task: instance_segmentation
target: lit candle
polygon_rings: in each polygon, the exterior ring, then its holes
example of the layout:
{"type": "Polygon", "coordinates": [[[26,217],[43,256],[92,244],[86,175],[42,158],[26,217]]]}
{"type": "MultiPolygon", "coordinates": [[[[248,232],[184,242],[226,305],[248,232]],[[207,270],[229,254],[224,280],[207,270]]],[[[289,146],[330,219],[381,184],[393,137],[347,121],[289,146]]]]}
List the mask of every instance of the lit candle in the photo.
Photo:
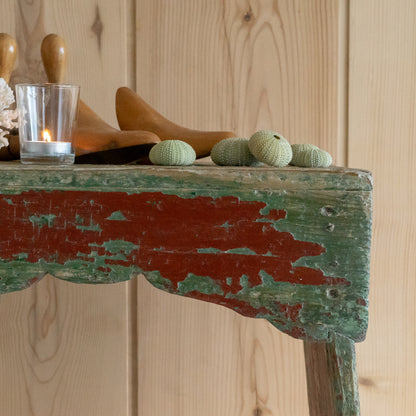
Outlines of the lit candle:
{"type": "Polygon", "coordinates": [[[42,156],[54,155],[61,154],[71,154],[71,142],[59,141],[52,141],[50,134],[48,130],[44,130],[42,133],[42,140],[38,141],[25,141],[23,145],[25,151],[34,154],[42,156]]]}
{"type": "Polygon", "coordinates": [[[74,85],[56,84],[17,84],[16,89],[16,97],[19,114],[19,125],[20,159],[22,163],[34,164],[38,163],[66,165],[74,163],[75,157],[74,147],[72,143],[73,131],[78,113],[79,87],[74,85]]]}

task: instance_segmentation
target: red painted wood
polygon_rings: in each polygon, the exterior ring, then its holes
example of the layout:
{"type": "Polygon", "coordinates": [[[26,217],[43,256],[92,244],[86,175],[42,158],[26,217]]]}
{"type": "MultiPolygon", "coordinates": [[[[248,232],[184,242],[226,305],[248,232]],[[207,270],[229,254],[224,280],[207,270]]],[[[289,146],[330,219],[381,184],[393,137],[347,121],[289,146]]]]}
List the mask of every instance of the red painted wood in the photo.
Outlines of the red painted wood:
{"type": "MultiPolygon", "coordinates": [[[[277,281],[303,285],[349,284],[348,280],[325,276],[321,270],[292,266],[296,261],[305,256],[318,256],[325,252],[324,247],[315,243],[296,240],[290,233],[276,230],[272,224],[285,218],[286,211],[273,209],[268,212],[264,202],[243,201],[231,196],[216,198],[198,196],[188,199],[156,192],[146,192],[131,195],[121,192],[106,193],[89,191],[28,191],[20,194],[3,196],[0,201],[0,232],[1,256],[3,260],[14,260],[19,253],[27,253],[27,262],[37,263],[41,258],[47,262],[63,264],[68,260],[96,261],[91,252],[105,257],[104,265],[98,266],[104,271],[114,265],[138,265],[144,272],[159,271],[162,276],[172,282],[174,291],[190,272],[198,276],[210,276],[222,289],[223,295],[207,295],[192,291],[186,295],[231,307],[244,315],[251,316],[264,312],[240,300],[226,298],[226,294],[235,294],[242,289],[240,278],[247,274],[249,286],[253,287],[263,284],[259,273],[262,269],[277,281]],[[125,259],[121,259],[104,244],[116,240],[123,240],[135,245],[124,250],[125,259]],[[250,250],[257,255],[235,253],[226,251],[241,248],[250,250]],[[126,220],[111,220],[111,215],[118,210],[126,220]],[[49,216],[50,221],[42,224],[36,221],[42,216],[49,216]],[[213,254],[210,249],[219,250],[213,254]]],[[[288,319],[295,321],[302,306],[278,304],[279,310],[288,319]]]]}

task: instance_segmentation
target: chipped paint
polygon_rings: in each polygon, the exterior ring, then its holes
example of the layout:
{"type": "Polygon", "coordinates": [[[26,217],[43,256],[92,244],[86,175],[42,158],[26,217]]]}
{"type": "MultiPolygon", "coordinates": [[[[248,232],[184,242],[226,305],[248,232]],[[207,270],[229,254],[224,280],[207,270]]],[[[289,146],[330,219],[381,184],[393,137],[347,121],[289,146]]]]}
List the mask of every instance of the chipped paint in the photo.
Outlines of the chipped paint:
{"type": "Polygon", "coordinates": [[[15,171],[13,167],[2,172],[0,187],[7,196],[0,201],[3,218],[0,227],[1,256],[0,267],[0,293],[19,290],[34,277],[50,273],[59,278],[81,283],[106,283],[122,281],[142,272],[155,287],[169,292],[223,305],[248,316],[266,319],[279,329],[295,337],[326,340],[329,332],[339,333],[357,341],[364,338],[368,319],[368,276],[371,221],[371,181],[366,174],[351,170],[247,169],[210,169],[199,167],[175,169],[144,167],[110,169],[77,167],[57,170],[50,176],[50,168],[36,169],[36,176],[27,166],[15,171]],[[45,218],[34,228],[30,217],[45,218]],[[19,240],[9,233],[9,229],[19,230],[19,240]],[[334,228],[328,233],[328,216],[334,228]],[[44,222],[48,215],[54,215],[53,221],[44,222]]]}
{"type": "MultiPolygon", "coordinates": [[[[50,228],[53,226],[54,221],[56,217],[57,216],[53,214],[49,214],[47,215],[43,215],[37,216],[35,215],[29,216],[29,220],[33,225],[38,227],[41,228],[46,225],[50,228]]],[[[14,204],[9,204],[12,205],[14,204]]]]}
{"type": "Polygon", "coordinates": [[[100,232],[102,231],[101,227],[97,224],[92,223],[89,225],[78,225],[75,227],[79,230],[84,231],[91,231],[100,232]]]}
{"type": "Polygon", "coordinates": [[[121,211],[116,211],[112,213],[111,214],[110,216],[106,218],[107,220],[120,221],[124,221],[128,220],[126,218],[121,211]]]}
{"type": "Polygon", "coordinates": [[[178,289],[179,293],[185,295],[196,290],[200,293],[208,295],[212,295],[215,294],[220,295],[224,295],[224,292],[219,284],[213,279],[207,276],[197,276],[193,274],[189,274],[183,281],[178,283],[178,289]]]}

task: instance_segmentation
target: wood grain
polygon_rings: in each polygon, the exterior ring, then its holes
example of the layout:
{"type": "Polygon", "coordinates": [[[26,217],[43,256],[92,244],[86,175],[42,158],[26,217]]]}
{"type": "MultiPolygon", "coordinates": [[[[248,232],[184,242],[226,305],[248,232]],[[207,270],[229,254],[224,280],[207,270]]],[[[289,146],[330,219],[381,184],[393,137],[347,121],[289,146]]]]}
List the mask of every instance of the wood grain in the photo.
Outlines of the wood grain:
{"type": "Polygon", "coordinates": [[[231,130],[247,137],[260,128],[276,129],[293,142],[310,142],[320,145],[336,156],[338,93],[338,1],[275,0],[251,1],[195,1],[190,4],[185,1],[168,2],[145,0],[137,0],[137,91],[157,109],[174,121],[194,128],[231,130]]]}
{"type": "MultiPolygon", "coordinates": [[[[132,403],[130,386],[134,377],[129,365],[131,350],[129,292],[129,283],[108,287],[103,291],[76,285],[63,285],[46,279],[34,290],[30,289],[20,298],[11,297],[0,301],[2,317],[2,334],[7,333],[0,340],[0,414],[6,416],[83,415],[99,415],[130,414],[132,403]],[[53,300],[53,306],[44,305],[49,299],[53,300]],[[12,325],[17,320],[18,326],[12,325]]],[[[16,37],[19,48],[18,65],[12,76],[12,83],[47,81],[40,55],[40,45],[45,34],[53,32],[63,35],[68,45],[68,62],[67,81],[81,85],[81,96],[108,121],[115,123],[114,97],[116,88],[126,82],[126,5],[127,1],[113,2],[101,0],[93,3],[76,0],[61,2],[53,2],[45,0],[19,0],[0,2],[0,20],[3,30],[16,37]],[[103,28],[99,50],[96,18],[98,9],[103,28]]]]}
{"type": "Polygon", "coordinates": [[[100,0],[96,2],[86,2],[82,0],[73,0],[63,3],[44,0],[17,0],[15,12],[16,20],[16,36],[19,47],[19,56],[17,69],[12,77],[12,83],[46,81],[46,76],[40,57],[40,49],[42,40],[47,33],[57,33],[65,39],[68,47],[68,68],[65,82],[81,85],[81,98],[98,113],[98,115],[111,125],[117,126],[114,103],[116,88],[129,83],[127,56],[128,47],[127,38],[127,32],[131,33],[127,12],[130,6],[129,1],[110,2],[106,0],[100,0]]]}
{"type": "MultiPolygon", "coordinates": [[[[267,128],[278,130],[292,142],[312,142],[328,150],[338,160],[338,137],[343,137],[338,128],[338,92],[345,84],[339,83],[338,50],[338,1],[272,0],[205,1],[201,0],[167,2],[160,0],[136,0],[137,20],[136,87],[139,94],[166,117],[177,123],[191,128],[232,130],[248,138],[256,129],[267,128]]],[[[240,416],[244,414],[267,415],[308,415],[302,344],[275,332],[265,323],[247,323],[238,317],[227,318],[229,312],[211,305],[203,306],[186,299],[169,298],[151,288],[144,290],[143,283],[139,283],[138,301],[139,355],[139,414],[202,415],[223,414],[240,416]],[[195,372],[202,368],[204,378],[197,387],[195,372]],[[215,345],[208,336],[217,337],[216,332],[223,334],[215,345]],[[201,332],[199,325],[211,328],[208,334],[201,332]],[[239,363],[235,361],[238,350],[243,350],[239,363]],[[145,383],[151,373],[152,383],[145,383]],[[163,347],[163,364],[159,359],[163,347]]]]}
{"type": "Polygon", "coordinates": [[[275,415],[308,414],[305,378],[286,376],[304,372],[304,364],[302,359],[290,360],[293,350],[297,350],[302,343],[287,337],[276,336],[276,331],[266,322],[242,318],[231,311],[214,305],[189,299],[183,299],[160,292],[143,279],[138,282],[139,299],[138,330],[138,385],[138,415],[150,414],[154,416],[175,415],[275,415]],[[285,392],[284,398],[275,392],[285,392]]]}
{"type": "Polygon", "coordinates": [[[127,297],[127,284],[119,284],[112,286],[92,286],[76,285],[47,276],[36,285],[20,293],[3,295],[0,299],[0,337],[0,415],[5,416],[37,416],[54,415],[67,416],[78,415],[83,416],[128,414],[130,405],[127,373],[128,369],[127,304],[122,307],[120,300],[127,297]]]}
{"type": "Polygon", "coordinates": [[[12,74],[10,82],[11,86],[20,83],[47,82],[40,55],[40,48],[42,40],[46,34],[45,11],[45,0],[37,0],[33,1],[21,0],[17,0],[14,4],[14,10],[9,10],[8,15],[16,21],[15,32],[13,35],[16,39],[18,46],[18,57],[17,66],[12,74]]]}
{"type": "Polygon", "coordinates": [[[352,0],[351,5],[350,27],[349,165],[372,169],[375,178],[374,201],[374,233],[372,253],[372,272],[370,282],[370,323],[367,341],[357,347],[357,359],[361,386],[360,393],[363,415],[377,414],[381,416],[394,415],[410,416],[416,414],[416,402],[414,393],[416,388],[415,329],[416,259],[416,225],[414,211],[416,204],[416,197],[414,180],[416,176],[415,118],[416,50],[416,3],[411,0],[372,0],[366,1],[352,0]]]}
{"type": "Polygon", "coordinates": [[[16,1],[14,0],[5,0],[0,3],[0,25],[2,33],[7,33],[14,36],[15,31],[14,8],[16,1]]]}
{"type": "MultiPolygon", "coordinates": [[[[71,0],[64,3],[44,0],[3,0],[0,5],[2,31],[14,34],[23,47],[14,81],[44,79],[39,55],[40,41],[45,33],[55,32],[65,36],[69,49],[67,81],[81,84],[83,99],[104,119],[115,127],[114,96],[117,86],[137,84],[137,91],[165,116],[190,128],[235,130],[244,137],[261,128],[272,128],[281,132],[292,142],[312,142],[330,151],[340,165],[349,158],[351,166],[373,169],[376,179],[375,223],[369,340],[357,348],[363,413],[414,415],[416,404],[414,398],[415,378],[413,326],[415,286],[411,277],[414,273],[415,223],[411,214],[415,201],[414,186],[414,152],[411,142],[414,132],[414,5],[411,0],[353,1],[323,0],[272,0],[202,1],[124,0],[120,2],[71,0]],[[346,54],[349,41],[350,45],[350,69],[346,54]],[[399,326],[393,316],[404,316],[399,326]],[[389,146],[393,136],[398,146],[389,146]]],[[[306,390],[301,343],[277,333],[266,323],[246,321],[221,308],[163,294],[141,281],[138,285],[138,333],[146,335],[139,347],[139,355],[131,353],[137,341],[134,319],[128,320],[131,370],[127,376],[133,384],[139,379],[139,390],[130,391],[140,414],[204,414],[218,414],[307,415],[306,390]],[[161,366],[152,348],[172,344],[161,366]],[[154,304],[162,304],[160,325],[154,304]],[[134,361],[139,358],[139,373],[135,374],[134,361]],[[236,358],[236,346],[243,352],[236,358]],[[211,329],[202,333],[202,324],[211,329]],[[219,343],[211,339],[219,336],[219,343]]],[[[107,296],[122,305],[130,299],[129,313],[135,317],[135,293],[107,296]]],[[[8,379],[17,380],[22,374],[16,357],[14,368],[9,366],[8,379]]],[[[12,338],[5,338],[0,345],[13,346],[12,338]]],[[[80,286],[77,296],[84,296],[80,286]]],[[[8,359],[2,355],[1,366],[8,359]]]]}

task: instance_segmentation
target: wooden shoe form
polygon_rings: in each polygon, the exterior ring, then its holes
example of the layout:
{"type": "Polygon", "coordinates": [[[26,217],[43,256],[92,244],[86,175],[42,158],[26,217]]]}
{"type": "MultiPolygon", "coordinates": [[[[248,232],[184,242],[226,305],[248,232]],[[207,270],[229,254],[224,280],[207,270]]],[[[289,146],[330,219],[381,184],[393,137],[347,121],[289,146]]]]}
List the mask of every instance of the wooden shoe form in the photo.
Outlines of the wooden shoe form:
{"type": "Polygon", "coordinates": [[[184,141],[193,147],[198,157],[208,156],[213,146],[218,142],[226,138],[232,137],[236,137],[234,133],[227,131],[213,131],[213,132],[193,130],[177,125],[164,117],[142,99],[138,94],[126,87],[118,88],[116,96],[116,110],[118,122],[121,130],[144,130],[154,132],[161,140],[178,139],[184,141]]]}
{"type": "MultiPolygon", "coordinates": [[[[17,45],[15,39],[9,35],[5,33],[0,33],[0,78],[3,78],[9,84],[11,74],[14,68],[15,63],[17,55],[17,45]]],[[[19,140],[18,136],[14,135],[8,135],[9,143],[9,147],[2,147],[0,150],[0,160],[11,160],[19,158],[20,154],[19,149],[19,140]]]]}
{"type": "Polygon", "coordinates": [[[89,107],[82,101],[79,102],[79,113],[77,127],[74,132],[74,144],[76,151],[76,156],[83,155],[89,153],[98,152],[140,145],[156,144],[160,141],[159,137],[153,133],[145,131],[121,131],[114,128],[106,123],[89,107]]]}
{"type": "MultiPolygon", "coordinates": [[[[106,123],[89,107],[82,101],[80,101],[79,108],[79,113],[77,126],[74,132],[74,145],[77,156],[133,146],[146,145],[143,149],[147,154],[149,145],[158,143],[160,140],[157,135],[148,131],[121,131],[114,128],[106,123]]],[[[41,48],[42,59],[49,82],[59,83],[63,83],[65,74],[66,66],[67,49],[66,44],[63,38],[55,34],[50,34],[44,38],[41,48]]]]}

